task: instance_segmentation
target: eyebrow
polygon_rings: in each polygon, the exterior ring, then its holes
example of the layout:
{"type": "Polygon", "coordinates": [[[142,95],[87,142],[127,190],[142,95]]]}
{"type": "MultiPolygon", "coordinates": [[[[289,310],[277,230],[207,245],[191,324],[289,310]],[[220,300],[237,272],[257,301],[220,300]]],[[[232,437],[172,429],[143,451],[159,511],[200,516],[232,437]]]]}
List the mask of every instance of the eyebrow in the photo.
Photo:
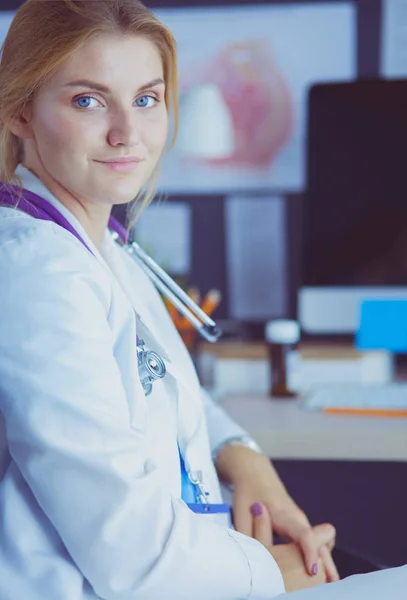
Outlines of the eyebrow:
{"type": "MultiPolygon", "coordinates": [[[[86,87],[105,93],[109,93],[110,89],[106,86],[102,84],[88,80],[76,80],[66,84],[65,87],[86,87]]],[[[166,84],[162,78],[157,78],[147,83],[142,85],[137,91],[139,92],[161,84],[166,84]]]]}

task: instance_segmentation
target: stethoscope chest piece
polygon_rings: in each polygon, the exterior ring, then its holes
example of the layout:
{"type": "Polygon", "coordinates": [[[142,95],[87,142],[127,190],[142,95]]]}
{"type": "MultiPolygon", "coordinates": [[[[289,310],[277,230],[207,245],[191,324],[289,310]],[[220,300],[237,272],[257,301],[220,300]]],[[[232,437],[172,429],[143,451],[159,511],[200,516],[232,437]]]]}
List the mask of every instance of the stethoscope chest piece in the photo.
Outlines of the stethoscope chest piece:
{"type": "Polygon", "coordinates": [[[163,359],[154,351],[146,350],[144,341],[141,339],[137,339],[137,353],[138,367],[140,379],[145,395],[148,396],[152,391],[153,382],[164,377],[166,373],[166,369],[163,359]]]}

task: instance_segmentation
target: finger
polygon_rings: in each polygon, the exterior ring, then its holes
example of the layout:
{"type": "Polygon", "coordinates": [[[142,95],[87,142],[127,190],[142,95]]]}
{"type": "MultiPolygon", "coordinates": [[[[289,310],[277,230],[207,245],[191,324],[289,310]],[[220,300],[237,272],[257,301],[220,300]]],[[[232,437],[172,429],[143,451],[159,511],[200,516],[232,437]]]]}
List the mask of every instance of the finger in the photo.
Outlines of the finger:
{"type": "Polygon", "coordinates": [[[315,539],[315,542],[318,546],[320,548],[324,546],[329,546],[333,547],[335,543],[336,533],[335,527],[327,522],[323,524],[317,525],[312,528],[313,535],[315,539]]]}
{"type": "Polygon", "coordinates": [[[267,547],[271,546],[273,542],[272,528],[270,515],[267,509],[262,504],[258,503],[254,503],[251,507],[251,513],[253,517],[253,537],[267,547]]]}
{"type": "Polygon", "coordinates": [[[331,541],[332,542],[330,542],[326,545],[329,551],[332,552],[333,548],[334,549],[336,541],[336,540],[335,536],[331,541]]]}
{"type": "Polygon", "coordinates": [[[283,510],[278,511],[276,512],[270,505],[269,509],[271,514],[273,514],[273,528],[279,535],[282,539],[285,538],[297,542],[305,531],[311,528],[310,523],[304,513],[298,509],[295,512],[294,519],[292,512],[283,510]]]}
{"type": "Polygon", "coordinates": [[[328,583],[338,581],[340,578],[339,574],[330,552],[326,545],[320,549],[320,557],[323,563],[323,566],[325,570],[326,578],[328,583]]]}
{"type": "Polygon", "coordinates": [[[319,567],[317,566],[320,549],[324,546],[332,546],[335,540],[336,530],[331,524],[322,524],[320,525],[306,529],[297,540],[302,550],[304,557],[306,568],[310,575],[316,575],[319,567]]]}
{"type": "Polygon", "coordinates": [[[248,536],[252,537],[253,527],[253,519],[252,515],[250,511],[250,504],[245,501],[240,499],[240,497],[236,495],[234,499],[233,506],[233,524],[235,529],[239,532],[248,536]]]}

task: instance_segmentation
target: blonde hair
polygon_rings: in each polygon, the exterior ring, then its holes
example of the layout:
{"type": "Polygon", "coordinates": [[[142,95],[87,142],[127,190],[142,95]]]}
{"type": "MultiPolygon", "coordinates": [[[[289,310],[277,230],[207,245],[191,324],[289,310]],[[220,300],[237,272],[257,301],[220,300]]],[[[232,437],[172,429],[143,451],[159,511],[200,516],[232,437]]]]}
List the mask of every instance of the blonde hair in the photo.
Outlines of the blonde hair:
{"type": "MultiPolygon", "coordinates": [[[[174,133],[169,147],[174,144],[178,123],[178,82],[175,41],[168,29],[138,0],[28,0],[17,10],[3,45],[0,66],[0,177],[3,182],[21,184],[15,172],[22,158],[22,142],[8,127],[12,119],[20,117],[32,101],[37,91],[62,62],[93,35],[101,33],[120,33],[144,36],[156,44],[163,62],[164,78],[166,85],[165,99],[167,108],[174,118],[174,133]]],[[[138,214],[154,197],[159,166],[158,164],[135,200],[138,205],[138,214]]]]}

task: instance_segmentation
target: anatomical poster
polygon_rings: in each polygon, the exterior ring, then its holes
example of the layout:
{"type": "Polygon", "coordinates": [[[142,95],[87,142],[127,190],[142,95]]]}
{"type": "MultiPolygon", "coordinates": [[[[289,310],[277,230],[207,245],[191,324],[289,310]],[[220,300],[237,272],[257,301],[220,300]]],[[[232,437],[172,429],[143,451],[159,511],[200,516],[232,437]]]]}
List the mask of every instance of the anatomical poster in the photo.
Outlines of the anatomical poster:
{"type": "Polygon", "coordinates": [[[350,80],[356,77],[356,9],[353,1],[330,3],[295,3],[222,7],[157,9],[156,14],[171,30],[177,42],[180,85],[180,126],[178,139],[174,147],[163,159],[159,188],[166,192],[192,192],[225,193],[236,190],[268,189],[299,192],[304,187],[305,169],[307,94],[313,83],[350,80]]]}

